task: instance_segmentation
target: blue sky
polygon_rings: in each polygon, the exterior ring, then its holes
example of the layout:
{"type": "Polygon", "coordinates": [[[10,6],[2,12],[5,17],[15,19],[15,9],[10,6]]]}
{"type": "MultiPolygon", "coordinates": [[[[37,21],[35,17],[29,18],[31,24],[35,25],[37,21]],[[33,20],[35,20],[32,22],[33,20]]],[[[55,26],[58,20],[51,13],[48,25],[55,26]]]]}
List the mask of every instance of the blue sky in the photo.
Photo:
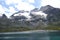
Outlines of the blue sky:
{"type": "Polygon", "coordinates": [[[0,14],[7,14],[5,15],[9,16],[16,12],[20,10],[24,10],[27,11],[28,10],[29,11],[37,7],[38,9],[40,6],[40,0],[0,0],[0,14]]]}
{"type": "Polygon", "coordinates": [[[9,17],[10,16],[14,13],[20,10],[24,10],[27,11],[28,10],[29,11],[35,8],[40,8],[42,6],[50,5],[57,8],[60,8],[60,0],[0,0],[0,15],[5,14],[9,17]]]}

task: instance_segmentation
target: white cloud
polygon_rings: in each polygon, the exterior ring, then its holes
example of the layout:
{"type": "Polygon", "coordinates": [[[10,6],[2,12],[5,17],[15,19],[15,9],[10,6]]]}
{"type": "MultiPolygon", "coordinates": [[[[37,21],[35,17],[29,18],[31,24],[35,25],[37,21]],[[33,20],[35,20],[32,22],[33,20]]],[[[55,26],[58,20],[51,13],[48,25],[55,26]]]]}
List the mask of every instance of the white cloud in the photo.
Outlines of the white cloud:
{"type": "MultiPolygon", "coordinates": [[[[22,10],[29,11],[35,8],[35,6],[30,3],[34,3],[34,0],[23,0],[28,2],[24,2],[21,0],[5,0],[6,5],[8,5],[9,7],[9,9],[6,8],[2,9],[6,11],[10,13],[6,13],[5,11],[5,13],[8,17],[12,15],[12,14],[16,12],[16,8],[15,10],[16,7],[19,11],[22,10]],[[13,6],[9,6],[9,5],[13,4],[14,4],[15,8],[13,6]]],[[[26,13],[26,15],[27,15],[27,14],[26,13]]]]}
{"type": "Polygon", "coordinates": [[[0,15],[1,17],[3,13],[4,14],[8,17],[12,15],[12,14],[16,12],[14,8],[13,7],[9,7],[9,9],[6,8],[1,5],[0,6],[0,15]]]}
{"type": "Polygon", "coordinates": [[[7,0],[5,1],[7,5],[10,5],[10,4],[15,4],[15,6],[18,10],[27,10],[29,11],[35,8],[35,7],[31,4],[30,3],[34,3],[34,0],[28,0],[28,2],[22,2],[22,0],[7,0]],[[30,3],[29,3],[30,2],[30,3]]]}
{"type": "Polygon", "coordinates": [[[36,1],[34,0],[28,0],[29,3],[34,3],[36,1]]]}
{"type": "Polygon", "coordinates": [[[33,15],[40,15],[45,17],[46,19],[47,15],[48,14],[46,14],[41,11],[37,12],[32,12],[33,15]]]}
{"type": "Polygon", "coordinates": [[[16,16],[22,16],[22,15],[26,17],[26,18],[30,18],[32,17],[28,15],[31,13],[23,12],[25,13],[20,13],[13,15],[16,16]]]}
{"type": "Polygon", "coordinates": [[[31,13],[24,12],[26,13],[21,13],[21,15],[23,15],[28,18],[30,18],[32,17],[28,15],[31,13]]]}
{"type": "Polygon", "coordinates": [[[16,12],[15,8],[11,7],[9,7],[9,12],[14,13],[16,12]]]}
{"type": "MultiPolygon", "coordinates": [[[[2,14],[6,14],[7,16],[8,17],[12,15],[12,14],[16,12],[16,11],[15,7],[16,8],[19,10],[23,10],[27,11],[28,10],[29,11],[35,8],[34,5],[33,5],[29,3],[34,3],[34,0],[29,0],[26,2],[22,2],[22,0],[5,0],[7,6],[8,4],[9,7],[9,9],[4,7],[5,6],[0,5],[0,17],[2,14]],[[15,8],[13,6],[9,6],[9,5],[13,4],[14,4],[15,8]]],[[[28,14],[26,13],[23,15],[28,16],[28,14]]]]}
{"type": "Polygon", "coordinates": [[[6,14],[8,18],[13,14],[18,11],[14,10],[16,9],[12,7],[9,7],[9,9],[5,9],[5,10],[10,13],[4,13],[6,14]]]}
{"type": "Polygon", "coordinates": [[[28,3],[24,2],[19,2],[21,3],[18,3],[15,7],[20,10],[21,10],[29,11],[35,8],[34,6],[28,3]]]}
{"type": "Polygon", "coordinates": [[[41,0],[41,6],[50,5],[57,8],[60,8],[60,0],[41,0]]]}
{"type": "Polygon", "coordinates": [[[5,13],[5,11],[2,5],[0,5],[0,14],[3,13],[1,14],[5,13]]]}
{"type": "Polygon", "coordinates": [[[9,5],[15,3],[13,4],[19,3],[23,0],[5,0],[6,4],[9,5]]]}
{"type": "Polygon", "coordinates": [[[0,15],[1,17],[3,13],[4,14],[8,16],[9,18],[9,14],[7,15],[6,11],[7,11],[9,10],[1,5],[0,6],[0,15]]]}

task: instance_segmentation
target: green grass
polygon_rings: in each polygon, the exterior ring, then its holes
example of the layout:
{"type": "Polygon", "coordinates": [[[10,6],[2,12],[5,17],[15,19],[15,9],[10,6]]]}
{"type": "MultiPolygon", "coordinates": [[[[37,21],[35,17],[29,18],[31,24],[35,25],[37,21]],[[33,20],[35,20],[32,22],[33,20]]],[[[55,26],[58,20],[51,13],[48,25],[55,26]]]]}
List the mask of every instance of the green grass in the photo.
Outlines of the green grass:
{"type": "Polygon", "coordinates": [[[0,32],[14,32],[19,31],[23,31],[32,30],[26,27],[13,27],[11,28],[5,28],[0,30],[0,32]]]}
{"type": "Polygon", "coordinates": [[[48,25],[50,26],[43,28],[46,30],[60,30],[60,26],[56,26],[48,25]]]}
{"type": "Polygon", "coordinates": [[[4,26],[0,25],[0,32],[13,32],[24,31],[35,30],[60,30],[60,23],[58,24],[48,24],[48,26],[46,27],[42,26],[38,26],[38,27],[32,29],[28,27],[16,27],[10,26],[12,27],[8,26],[2,25],[4,26]],[[3,28],[2,29],[2,27],[3,27],[3,28]],[[5,27],[5,28],[4,29],[4,27],[5,27]]]}

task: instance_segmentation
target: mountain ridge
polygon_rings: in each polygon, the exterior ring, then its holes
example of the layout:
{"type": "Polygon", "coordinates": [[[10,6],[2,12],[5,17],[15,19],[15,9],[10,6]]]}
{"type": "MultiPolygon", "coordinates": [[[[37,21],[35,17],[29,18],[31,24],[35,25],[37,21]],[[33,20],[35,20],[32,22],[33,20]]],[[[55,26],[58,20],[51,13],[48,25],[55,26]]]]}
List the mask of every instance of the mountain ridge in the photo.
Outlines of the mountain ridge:
{"type": "Polygon", "coordinates": [[[9,26],[13,27],[11,26],[16,27],[28,27],[32,29],[38,27],[44,28],[48,26],[49,23],[52,23],[60,21],[60,9],[59,8],[55,8],[49,5],[42,7],[39,9],[38,8],[34,9],[29,12],[30,11],[23,11],[25,10],[19,11],[11,15],[10,18],[7,18],[5,14],[4,13],[1,19],[0,17],[0,25],[1,23],[0,27],[1,26],[5,27],[3,26],[7,27],[11,27],[9,26]],[[25,14],[23,13],[27,13],[27,15],[29,15],[30,18],[27,17],[29,16],[25,16],[21,14],[25,14]],[[45,13],[41,15],[39,15],[39,14],[42,13],[45,13]],[[39,13],[37,16],[35,13],[39,13]],[[45,15],[46,14],[47,14],[46,18],[45,15]],[[17,16],[13,16],[16,15],[17,14],[17,16]],[[41,12],[41,11],[42,11],[43,12],[41,12]],[[30,14],[28,14],[28,13],[29,13],[30,14]],[[18,17],[18,15],[19,15],[19,16],[18,17]],[[5,21],[5,22],[4,23],[4,21],[5,21]]]}

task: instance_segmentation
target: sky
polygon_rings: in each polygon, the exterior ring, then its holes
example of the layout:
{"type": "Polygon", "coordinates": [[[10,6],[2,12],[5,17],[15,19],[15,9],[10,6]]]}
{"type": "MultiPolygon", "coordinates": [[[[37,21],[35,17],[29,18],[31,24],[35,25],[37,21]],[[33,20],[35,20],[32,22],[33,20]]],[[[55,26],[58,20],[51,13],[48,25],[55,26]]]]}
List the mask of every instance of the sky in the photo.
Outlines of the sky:
{"type": "Polygon", "coordinates": [[[41,6],[50,5],[56,8],[60,8],[60,0],[41,0],[41,6]]]}
{"type": "Polygon", "coordinates": [[[14,13],[21,10],[29,11],[37,7],[38,9],[40,6],[40,0],[0,0],[0,16],[2,14],[6,14],[8,17],[12,15],[14,13]]]}
{"type": "MultiPolygon", "coordinates": [[[[8,17],[12,15],[14,13],[21,10],[29,11],[35,8],[40,8],[42,6],[50,5],[57,8],[60,8],[60,0],[0,0],[0,16],[2,14],[6,14],[8,17]]],[[[26,14],[25,13],[25,15],[26,15],[26,14]]]]}

